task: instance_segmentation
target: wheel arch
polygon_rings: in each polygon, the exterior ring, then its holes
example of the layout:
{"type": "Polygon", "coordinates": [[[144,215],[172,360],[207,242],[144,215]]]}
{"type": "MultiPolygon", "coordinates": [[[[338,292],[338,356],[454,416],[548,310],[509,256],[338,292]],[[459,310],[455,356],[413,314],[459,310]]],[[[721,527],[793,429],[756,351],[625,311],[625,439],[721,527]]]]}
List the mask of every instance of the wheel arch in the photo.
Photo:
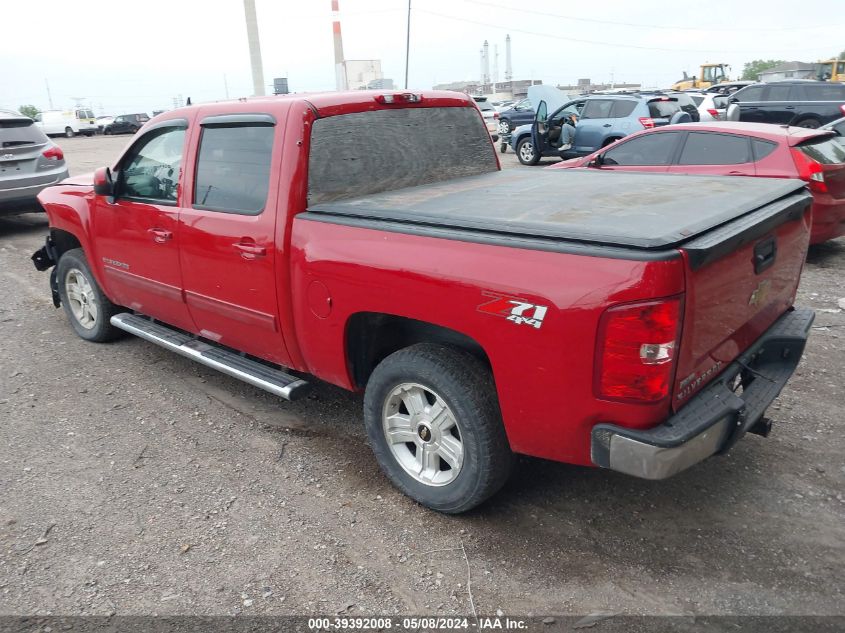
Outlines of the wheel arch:
{"type": "Polygon", "coordinates": [[[450,328],[419,320],[390,314],[374,312],[358,312],[349,316],[345,328],[345,348],[347,367],[354,388],[364,388],[375,367],[390,354],[418,343],[436,343],[465,350],[480,360],[491,370],[490,358],[480,343],[466,334],[450,328]]]}

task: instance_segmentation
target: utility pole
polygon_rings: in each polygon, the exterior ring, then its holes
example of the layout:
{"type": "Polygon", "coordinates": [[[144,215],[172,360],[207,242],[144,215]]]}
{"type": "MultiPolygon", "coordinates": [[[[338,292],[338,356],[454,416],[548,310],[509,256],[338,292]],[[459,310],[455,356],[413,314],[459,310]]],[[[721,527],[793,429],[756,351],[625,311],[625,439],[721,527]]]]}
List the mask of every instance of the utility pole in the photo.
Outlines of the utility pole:
{"type": "Polygon", "coordinates": [[[48,80],[49,79],[45,78],[45,82],[48,98],[49,106],[51,110],[54,108],[50,89],[48,80]]]}
{"type": "Polygon", "coordinates": [[[406,54],[405,75],[404,88],[408,90],[409,54],[410,32],[411,8],[411,0],[408,0],[408,13],[407,17],[406,40],[406,54]]]}
{"type": "Polygon", "coordinates": [[[253,90],[254,96],[265,96],[263,73],[263,69],[257,20],[257,15],[255,7],[255,0],[244,0],[244,6],[248,40],[253,83],[253,90]]]}

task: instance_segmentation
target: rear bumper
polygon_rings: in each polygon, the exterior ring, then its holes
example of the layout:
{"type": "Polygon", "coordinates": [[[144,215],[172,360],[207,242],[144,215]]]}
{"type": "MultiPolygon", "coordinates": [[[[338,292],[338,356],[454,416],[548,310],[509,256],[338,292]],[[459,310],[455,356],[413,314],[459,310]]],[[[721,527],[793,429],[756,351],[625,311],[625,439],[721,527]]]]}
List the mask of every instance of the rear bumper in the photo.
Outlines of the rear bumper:
{"type": "Polygon", "coordinates": [[[592,429],[591,454],[593,463],[601,467],[648,479],[664,479],[684,470],[714,454],[727,452],[747,431],[767,435],[770,425],[764,414],[767,408],[783,389],[800,361],[815,313],[808,309],[798,309],[786,313],[745,352],[721,374],[677,413],[658,426],[647,430],[634,430],[610,424],[598,424],[592,429]],[[742,385],[741,394],[735,386],[738,382],[742,385]]]}
{"type": "Polygon", "coordinates": [[[829,195],[820,196],[819,194],[814,194],[813,217],[810,240],[810,244],[816,244],[845,235],[845,199],[836,199],[829,195]]]}
{"type": "Polygon", "coordinates": [[[60,170],[51,173],[43,174],[46,181],[26,186],[19,186],[0,189],[0,210],[26,210],[39,211],[41,210],[37,203],[36,197],[44,188],[60,182],[68,177],[68,169],[65,167],[60,170]]]}

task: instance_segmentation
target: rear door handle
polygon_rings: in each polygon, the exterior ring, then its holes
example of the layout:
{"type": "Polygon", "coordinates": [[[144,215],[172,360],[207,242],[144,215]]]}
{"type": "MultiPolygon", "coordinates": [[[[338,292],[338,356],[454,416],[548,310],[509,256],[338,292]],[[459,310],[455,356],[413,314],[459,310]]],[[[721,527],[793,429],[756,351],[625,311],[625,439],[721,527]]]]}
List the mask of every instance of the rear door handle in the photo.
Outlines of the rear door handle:
{"type": "Polygon", "coordinates": [[[241,252],[241,257],[250,260],[266,256],[266,247],[251,243],[239,242],[232,245],[237,250],[241,252]]]}
{"type": "Polygon", "coordinates": [[[612,127],[612,124],[603,124],[603,127],[607,128],[608,127],[612,127]]]}
{"type": "Polygon", "coordinates": [[[171,239],[173,235],[171,231],[166,230],[158,228],[152,228],[147,231],[153,235],[154,242],[162,244],[166,242],[171,239]]]}

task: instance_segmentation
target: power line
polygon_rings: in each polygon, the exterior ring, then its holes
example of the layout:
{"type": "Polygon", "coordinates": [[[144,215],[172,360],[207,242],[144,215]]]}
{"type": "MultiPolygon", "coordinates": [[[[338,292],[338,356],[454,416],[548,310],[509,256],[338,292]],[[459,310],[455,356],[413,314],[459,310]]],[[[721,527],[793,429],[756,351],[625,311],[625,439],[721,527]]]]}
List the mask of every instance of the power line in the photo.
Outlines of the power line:
{"type": "MultiPolygon", "coordinates": [[[[417,8],[416,12],[423,13],[442,18],[513,32],[584,44],[588,44],[609,47],[670,52],[709,53],[717,52],[722,53],[747,54],[752,55],[760,52],[757,50],[729,50],[721,48],[707,49],[689,49],[658,47],[616,43],[607,41],[601,41],[576,38],[516,28],[510,25],[504,26],[440,13],[424,9],[417,8]]],[[[777,49],[784,52],[797,51],[806,51],[807,47],[790,49],[777,49]]]]}
{"type": "Polygon", "coordinates": [[[514,7],[481,0],[462,0],[465,2],[477,5],[523,13],[533,14],[547,17],[554,17],[567,20],[597,24],[643,28],[674,30],[705,31],[736,32],[751,32],[786,31],[809,30],[825,28],[843,29],[845,25],[835,25],[829,24],[810,26],[805,26],[732,28],[718,27],[698,27],[671,25],[664,25],[645,23],[630,23],[579,17],[535,10],[522,7],[514,7]]]}

